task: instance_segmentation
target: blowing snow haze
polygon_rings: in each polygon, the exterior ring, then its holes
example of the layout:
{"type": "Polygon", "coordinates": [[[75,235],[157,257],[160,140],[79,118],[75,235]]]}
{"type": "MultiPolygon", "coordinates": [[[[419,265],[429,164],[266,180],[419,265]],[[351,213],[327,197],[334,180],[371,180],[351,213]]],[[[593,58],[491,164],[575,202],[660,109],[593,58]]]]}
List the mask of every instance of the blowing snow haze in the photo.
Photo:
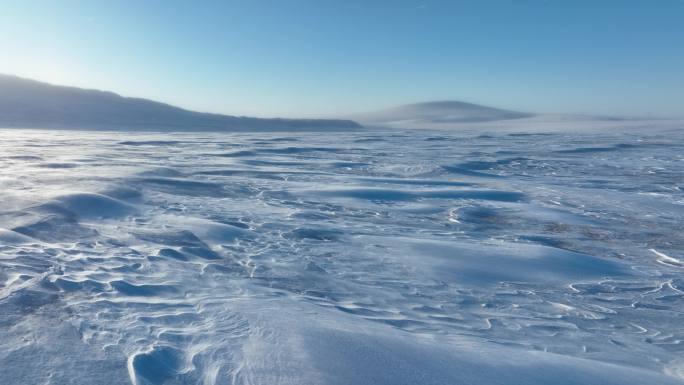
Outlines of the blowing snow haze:
{"type": "Polygon", "coordinates": [[[475,104],[455,101],[438,101],[434,102],[426,102],[406,105],[375,112],[356,115],[353,118],[365,124],[387,127],[406,128],[430,128],[436,126],[442,126],[457,123],[473,123],[526,118],[534,116],[534,114],[504,110],[475,104]]]}

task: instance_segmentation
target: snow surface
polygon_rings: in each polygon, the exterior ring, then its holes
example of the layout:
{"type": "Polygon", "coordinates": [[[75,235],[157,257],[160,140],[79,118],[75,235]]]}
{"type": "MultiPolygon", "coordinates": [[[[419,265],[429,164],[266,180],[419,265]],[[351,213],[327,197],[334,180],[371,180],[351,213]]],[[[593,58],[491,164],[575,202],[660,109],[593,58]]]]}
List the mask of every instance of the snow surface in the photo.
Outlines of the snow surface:
{"type": "Polygon", "coordinates": [[[414,130],[343,133],[132,133],[14,130],[0,131],[0,384],[15,384],[680,384],[684,383],[684,192],[684,130],[653,126],[575,133],[545,132],[543,123],[529,129],[441,131],[414,130]]]}

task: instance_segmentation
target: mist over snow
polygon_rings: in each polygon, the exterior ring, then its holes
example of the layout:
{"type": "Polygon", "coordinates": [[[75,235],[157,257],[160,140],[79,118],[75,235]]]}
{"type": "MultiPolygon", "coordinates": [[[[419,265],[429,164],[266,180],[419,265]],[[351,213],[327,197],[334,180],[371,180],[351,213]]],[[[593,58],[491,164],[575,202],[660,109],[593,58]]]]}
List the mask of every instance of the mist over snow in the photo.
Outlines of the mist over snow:
{"type": "Polygon", "coordinates": [[[642,118],[636,118],[628,116],[612,116],[560,113],[537,113],[513,111],[457,101],[435,101],[410,104],[382,110],[352,115],[348,117],[368,126],[373,127],[403,129],[433,129],[466,130],[470,129],[508,131],[523,130],[523,131],[538,130],[570,132],[577,131],[592,131],[610,128],[618,130],[630,127],[642,126],[646,129],[654,125],[660,127],[681,127],[682,119],[673,118],[667,119],[654,117],[642,118]]]}
{"type": "Polygon", "coordinates": [[[433,128],[439,125],[459,123],[466,123],[485,122],[525,118],[534,116],[534,114],[499,109],[475,104],[456,101],[436,101],[410,104],[378,111],[355,115],[354,118],[365,124],[387,127],[404,128],[433,128]]]}

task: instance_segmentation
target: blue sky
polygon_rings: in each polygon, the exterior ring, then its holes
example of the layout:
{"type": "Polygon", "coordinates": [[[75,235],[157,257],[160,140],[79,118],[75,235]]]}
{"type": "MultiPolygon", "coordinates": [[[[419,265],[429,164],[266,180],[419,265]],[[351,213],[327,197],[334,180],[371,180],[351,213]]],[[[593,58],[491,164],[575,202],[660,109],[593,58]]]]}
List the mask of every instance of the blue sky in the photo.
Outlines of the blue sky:
{"type": "Polygon", "coordinates": [[[0,72],[64,84],[111,90],[125,95],[151,98],[197,110],[259,116],[312,116],[341,115],[419,101],[440,100],[461,100],[526,111],[675,116],[684,116],[684,0],[499,0],[380,0],[160,1],[59,1],[7,0],[0,3],[0,72]]]}

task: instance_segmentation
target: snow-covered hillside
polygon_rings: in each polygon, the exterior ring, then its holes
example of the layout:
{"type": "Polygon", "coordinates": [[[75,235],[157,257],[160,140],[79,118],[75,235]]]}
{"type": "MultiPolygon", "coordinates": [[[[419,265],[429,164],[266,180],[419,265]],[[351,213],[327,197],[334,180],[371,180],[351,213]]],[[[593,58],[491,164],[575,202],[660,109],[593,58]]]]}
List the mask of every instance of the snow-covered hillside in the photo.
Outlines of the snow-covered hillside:
{"type": "Polygon", "coordinates": [[[439,101],[411,104],[379,111],[356,115],[352,117],[365,125],[398,128],[433,128],[462,123],[486,122],[525,118],[534,116],[533,114],[511,111],[456,101],[439,101]]]}
{"type": "Polygon", "coordinates": [[[318,119],[266,119],[230,116],[196,112],[145,99],[123,97],[110,92],[52,85],[32,80],[5,75],[0,75],[0,127],[9,128],[64,128],[148,131],[237,131],[290,130],[345,130],[361,128],[358,124],[350,120],[318,119]]]}

